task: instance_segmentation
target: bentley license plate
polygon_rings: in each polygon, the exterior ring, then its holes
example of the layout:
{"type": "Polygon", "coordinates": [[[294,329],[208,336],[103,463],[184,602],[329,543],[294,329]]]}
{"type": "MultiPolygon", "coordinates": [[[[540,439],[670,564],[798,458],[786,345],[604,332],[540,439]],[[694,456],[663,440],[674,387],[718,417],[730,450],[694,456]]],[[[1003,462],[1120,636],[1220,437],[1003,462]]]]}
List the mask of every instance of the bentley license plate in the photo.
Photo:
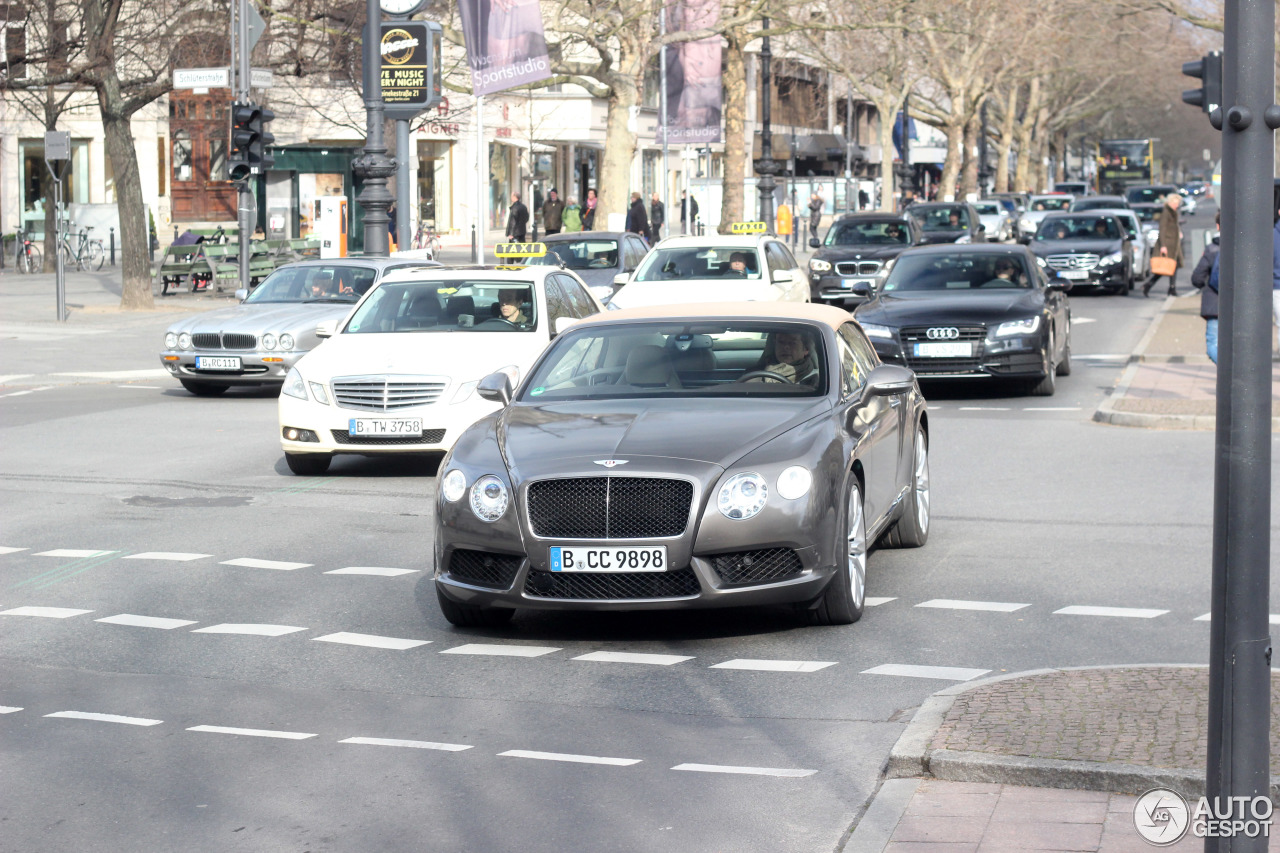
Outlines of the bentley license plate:
{"type": "Polygon", "coordinates": [[[195,366],[197,370],[241,370],[241,361],[239,357],[219,357],[197,356],[195,359],[195,366]]]}
{"type": "Polygon", "coordinates": [[[631,547],[567,547],[555,546],[550,548],[551,572],[658,572],[667,570],[667,546],[631,547]]]}
{"type": "Polygon", "coordinates": [[[349,422],[349,436],[391,436],[420,435],[422,431],[421,419],[377,419],[351,418],[349,422]]]}
{"type": "Polygon", "coordinates": [[[972,342],[930,342],[926,343],[915,343],[914,355],[918,357],[972,357],[972,342]]]}

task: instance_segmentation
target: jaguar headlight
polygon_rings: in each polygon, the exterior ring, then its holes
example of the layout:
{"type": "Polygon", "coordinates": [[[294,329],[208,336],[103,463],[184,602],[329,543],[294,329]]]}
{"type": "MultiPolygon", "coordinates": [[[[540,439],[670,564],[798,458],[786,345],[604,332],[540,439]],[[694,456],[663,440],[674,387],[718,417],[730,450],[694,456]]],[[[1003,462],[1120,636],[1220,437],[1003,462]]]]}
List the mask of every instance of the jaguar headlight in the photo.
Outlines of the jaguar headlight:
{"type": "Polygon", "coordinates": [[[451,503],[461,500],[466,490],[466,478],[462,471],[454,469],[447,473],[441,482],[441,493],[445,500],[451,503]]]}
{"type": "Polygon", "coordinates": [[[299,371],[296,367],[290,369],[286,376],[285,380],[281,389],[282,394],[304,400],[307,399],[306,385],[299,371]]]}
{"type": "Polygon", "coordinates": [[[831,262],[818,258],[812,258],[809,262],[809,269],[816,272],[824,272],[829,271],[832,267],[831,262]]]}
{"type": "Polygon", "coordinates": [[[283,351],[290,351],[294,349],[295,345],[295,338],[291,335],[286,333],[279,336],[279,349],[283,351]]]}
{"type": "Polygon", "coordinates": [[[758,514],[767,502],[768,488],[764,478],[753,472],[744,472],[732,476],[720,489],[717,500],[718,510],[727,518],[734,520],[747,520],[758,514]]]}
{"type": "Polygon", "coordinates": [[[1038,315],[1028,318],[1005,322],[999,325],[995,331],[995,337],[1003,337],[1017,335],[1026,335],[1035,333],[1039,327],[1042,318],[1038,315]]]}
{"type": "Polygon", "coordinates": [[[260,337],[260,345],[262,349],[270,351],[274,350],[277,345],[277,339],[275,335],[267,332],[260,337]]]}
{"type": "Polygon", "coordinates": [[[177,347],[178,341],[178,337],[176,333],[168,332],[165,336],[164,343],[165,341],[165,348],[171,350],[177,347]]]}
{"type": "Polygon", "coordinates": [[[886,326],[872,323],[860,322],[861,327],[866,335],[871,338],[877,338],[891,340],[893,336],[893,328],[886,326]]]}
{"type": "Polygon", "coordinates": [[[181,349],[188,350],[192,348],[192,338],[190,334],[184,332],[179,335],[177,341],[178,347],[181,349]]]}
{"type": "Polygon", "coordinates": [[[789,500],[796,500],[808,493],[812,483],[812,475],[809,469],[803,466],[797,465],[786,468],[780,475],[777,481],[777,492],[783,498],[789,500]]]}
{"type": "Polygon", "coordinates": [[[491,523],[500,519],[505,512],[508,504],[508,492],[504,483],[496,475],[485,475],[476,481],[471,490],[471,507],[474,514],[483,521],[491,523]]]}

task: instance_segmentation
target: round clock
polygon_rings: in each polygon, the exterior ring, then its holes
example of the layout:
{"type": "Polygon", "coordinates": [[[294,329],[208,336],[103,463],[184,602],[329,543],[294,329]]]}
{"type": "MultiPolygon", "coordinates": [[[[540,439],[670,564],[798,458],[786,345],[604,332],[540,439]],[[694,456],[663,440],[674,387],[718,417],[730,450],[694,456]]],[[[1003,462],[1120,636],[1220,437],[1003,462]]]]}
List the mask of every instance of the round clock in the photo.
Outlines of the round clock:
{"type": "Polygon", "coordinates": [[[379,0],[379,4],[382,11],[389,15],[401,17],[406,17],[415,13],[421,7],[425,4],[425,0],[379,0]]]}

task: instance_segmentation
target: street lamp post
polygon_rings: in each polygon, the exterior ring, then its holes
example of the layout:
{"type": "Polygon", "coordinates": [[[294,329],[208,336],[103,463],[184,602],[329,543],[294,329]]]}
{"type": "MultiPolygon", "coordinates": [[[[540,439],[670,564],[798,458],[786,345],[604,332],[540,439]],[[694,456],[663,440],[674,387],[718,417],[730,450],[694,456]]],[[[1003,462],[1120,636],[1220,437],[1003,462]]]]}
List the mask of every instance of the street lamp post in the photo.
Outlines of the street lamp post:
{"type": "Polygon", "coordinates": [[[384,109],[381,91],[381,56],[378,48],[381,19],[381,11],[377,0],[366,0],[366,24],[363,48],[364,82],[364,98],[366,110],[366,142],[362,156],[353,163],[353,172],[362,179],[363,185],[358,201],[364,211],[364,255],[370,257],[385,257],[389,255],[388,210],[393,197],[387,187],[387,181],[396,174],[396,161],[387,156],[383,130],[384,120],[384,109]]]}
{"type": "MultiPolygon", "coordinates": [[[[759,218],[772,229],[774,218],[774,193],[777,185],[774,176],[779,172],[779,167],[772,154],[771,111],[771,54],[770,39],[767,35],[762,38],[762,46],[760,55],[761,91],[760,121],[762,126],[761,135],[761,157],[753,161],[753,169],[758,177],[757,188],[759,195],[759,218]]],[[[762,27],[767,33],[769,26],[769,18],[765,16],[762,20],[762,27]]]]}
{"type": "Polygon", "coordinates": [[[913,172],[910,163],[910,131],[909,92],[904,98],[902,112],[902,154],[901,163],[897,173],[899,181],[903,208],[907,205],[909,199],[914,192],[913,172]]]}

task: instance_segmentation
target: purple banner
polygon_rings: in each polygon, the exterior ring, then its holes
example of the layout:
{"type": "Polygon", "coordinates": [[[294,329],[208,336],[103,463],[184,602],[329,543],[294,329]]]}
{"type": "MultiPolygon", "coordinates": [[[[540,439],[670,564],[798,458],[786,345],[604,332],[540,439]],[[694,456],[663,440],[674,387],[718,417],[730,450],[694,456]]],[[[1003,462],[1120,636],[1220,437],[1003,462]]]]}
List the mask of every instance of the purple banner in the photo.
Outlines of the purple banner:
{"type": "Polygon", "coordinates": [[[483,95],[539,81],[552,76],[538,0],[458,0],[474,94],[483,95]]]}
{"type": "MultiPolygon", "coordinates": [[[[717,36],[697,41],[678,43],[666,46],[666,113],[664,121],[667,142],[675,144],[706,144],[722,141],[721,126],[722,101],[721,38],[717,36]]],[[[668,7],[668,32],[695,31],[715,26],[720,17],[720,0],[679,0],[668,7]]]]}

